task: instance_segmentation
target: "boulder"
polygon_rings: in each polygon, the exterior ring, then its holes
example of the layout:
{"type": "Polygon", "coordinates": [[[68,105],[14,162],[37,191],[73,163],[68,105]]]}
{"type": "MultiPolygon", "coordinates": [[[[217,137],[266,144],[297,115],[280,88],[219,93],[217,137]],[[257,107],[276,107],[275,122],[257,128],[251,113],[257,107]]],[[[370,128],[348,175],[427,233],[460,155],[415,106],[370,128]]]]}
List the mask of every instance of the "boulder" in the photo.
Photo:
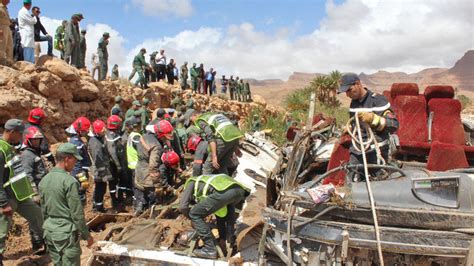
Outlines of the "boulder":
{"type": "Polygon", "coordinates": [[[54,58],[56,59],[49,60],[44,63],[44,67],[49,71],[60,77],[63,81],[76,81],[80,79],[80,74],[78,70],[74,67],[70,65],[69,65],[64,61],[60,59],[54,58]]]}
{"type": "Polygon", "coordinates": [[[77,88],[72,90],[73,100],[75,102],[91,102],[98,99],[99,97],[99,89],[92,83],[82,79],[77,83],[74,84],[78,87],[75,87],[77,88]]]}

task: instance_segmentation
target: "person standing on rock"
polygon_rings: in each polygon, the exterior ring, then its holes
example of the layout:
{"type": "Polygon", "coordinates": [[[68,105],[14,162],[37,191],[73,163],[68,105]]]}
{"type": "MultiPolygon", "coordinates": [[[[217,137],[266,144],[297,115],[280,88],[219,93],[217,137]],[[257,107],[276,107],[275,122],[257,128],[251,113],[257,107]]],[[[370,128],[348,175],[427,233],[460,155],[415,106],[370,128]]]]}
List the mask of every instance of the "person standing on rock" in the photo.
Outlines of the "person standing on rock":
{"type": "Polygon", "coordinates": [[[83,29],[81,30],[80,43],[81,57],[80,62],[80,66],[77,68],[84,68],[85,66],[85,60],[87,47],[86,40],[86,33],[87,33],[86,29],[83,29]]]}
{"type": "Polygon", "coordinates": [[[71,18],[67,25],[65,29],[65,35],[64,39],[65,47],[65,61],[70,64],[76,67],[80,65],[80,40],[79,23],[80,19],[78,14],[74,14],[71,18]]]}
{"type": "Polygon", "coordinates": [[[67,20],[63,20],[61,25],[57,27],[55,34],[54,44],[54,48],[59,51],[60,51],[60,58],[64,60],[65,58],[65,40],[64,42],[65,36],[65,30],[67,26],[68,23],[67,20]]]}
{"type": "Polygon", "coordinates": [[[28,11],[31,9],[32,4],[32,0],[23,0],[23,6],[20,10],[18,14],[19,29],[21,37],[21,43],[23,48],[23,52],[24,60],[35,64],[34,51],[35,44],[34,37],[34,26],[37,22],[37,18],[28,11]]]}
{"type": "Polygon", "coordinates": [[[115,81],[119,79],[119,71],[118,66],[119,65],[115,64],[112,69],[111,76],[111,81],[115,81]]]}
{"type": "Polygon", "coordinates": [[[82,138],[85,138],[89,132],[91,124],[89,119],[85,117],[79,117],[73,122],[71,126],[66,129],[66,131],[70,136],[69,143],[73,144],[76,148],[82,159],[78,160],[71,171],[71,175],[75,177],[80,184],[79,193],[80,198],[83,205],[87,204],[86,203],[86,193],[89,186],[88,172],[91,165],[90,157],[89,157],[86,144],[82,138]]]}
{"type": "Polygon", "coordinates": [[[227,92],[228,81],[225,76],[226,75],[222,75],[221,84],[221,92],[222,94],[226,94],[227,92]]]}
{"type": "Polygon", "coordinates": [[[40,8],[36,6],[32,8],[32,14],[36,17],[37,21],[37,22],[34,26],[34,34],[35,42],[44,42],[46,41],[48,45],[47,55],[49,56],[53,56],[53,40],[52,36],[49,35],[46,30],[42,24],[40,20],[40,12],[41,14],[40,8]],[[40,33],[43,33],[44,36],[41,36],[40,33]]]}
{"type": "Polygon", "coordinates": [[[156,51],[150,54],[150,61],[149,59],[150,65],[150,76],[151,82],[156,82],[157,80],[157,70],[156,57],[157,53],[156,51]]]}
{"type": "Polygon", "coordinates": [[[87,247],[91,247],[94,243],[94,239],[89,233],[85,218],[84,211],[79,193],[80,189],[80,185],[68,172],[72,171],[78,161],[84,160],[74,145],[70,143],[64,143],[59,146],[56,153],[58,163],[56,167],[52,169],[50,173],[45,176],[40,183],[39,187],[41,198],[41,207],[45,221],[43,226],[44,230],[44,236],[49,254],[54,265],[64,265],[79,266],[81,263],[81,252],[80,239],[87,241],[87,247]]]}
{"type": "Polygon", "coordinates": [[[108,51],[107,47],[109,43],[110,34],[108,32],[104,32],[102,37],[99,41],[97,51],[99,58],[99,66],[100,64],[99,73],[99,81],[101,81],[105,80],[107,75],[108,69],[108,51]]]}
{"type": "Polygon", "coordinates": [[[235,99],[234,96],[235,91],[236,87],[236,83],[233,77],[233,75],[231,75],[229,81],[229,86],[230,100],[234,100],[235,99]]]}
{"type": "Polygon", "coordinates": [[[155,60],[157,67],[157,74],[156,72],[157,77],[157,81],[163,80],[165,79],[166,71],[167,60],[164,49],[160,49],[160,53],[157,55],[156,56],[155,60]]]}
{"type": "Polygon", "coordinates": [[[149,67],[148,63],[145,60],[146,49],[142,48],[138,54],[134,57],[133,64],[133,69],[131,74],[130,75],[128,80],[131,81],[135,75],[135,73],[138,73],[138,78],[135,83],[135,86],[138,86],[139,83],[142,89],[148,89],[147,81],[145,78],[144,73],[144,69],[149,67]]]}
{"type": "Polygon", "coordinates": [[[189,63],[185,61],[183,65],[181,67],[181,89],[183,90],[187,89],[188,85],[187,83],[188,77],[188,69],[187,64],[189,63]]]}
{"type": "Polygon", "coordinates": [[[109,187],[109,191],[112,202],[117,201],[117,180],[114,179],[110,171],[110,157],[106,146],[105,139],[106,124],[101,120],[96,120],[92,125],[92,133],[88,143],[88,151],[91,156],[92,166],[91,168],[95,186],[93,194],[93,210],[99,212],[105,212],[103,200],[107,189],[107,184],[109,187]]]}
{"type": "Polygon", "coordinates": [[[91,61],[92,63],[92,68],[91,75],[92,73],[92,78],[95,79],[95,73],[98,72],[97,80],[98,79],[100,78],[100,67],[98,59],[98,54],[96,53],[92,53],[91,61]]]}
{"type": "Polygon", "coordinates": [[[216,113],[205,113],[203,114],[196,110],[190,117],[190,120],[199,128],[204,132],[204,138],[209,144],[211,153],[204,164],[203,169],[203,174],[228,174],[228,168],[232,165],[231,158],[234,153],[240,155],[240,151],[238,148],[239,140],[244,136],[240,129],[231,122],[230,119],[222,114],[216,113]]]}
{"type": "Polygon", "coordinates": [[[7,7],[11,0],[2,0],[0,3],[0,59],[1,61],[4,57],[7,62],[13,63],[13,41],[10,26],[11,23],[7,7]]]}
{"type": "Polygon", "coordinates": [[[191,79],[191,83],[192,89],[194,93],[198,93],[198,80],[199,72],[197,66],[196,68],[196,63],[193,63],[193,65],[190,71],[191,79]]]}
{"type": "Polygon", "coordinates": [[[45,137],[45,133],[41,126],[42,122],[46,118],[46,114],[43,109],[39,108],[35,108],[30,111],[27,121],[25,125],[25,129],[29,129],[31,127],[37,128],[41,133],[44,137],[40,145],[41,151],[41,155],[45,156],[48,161],[52,164],[54,165],[55,164],[55,160],[53,155],[51,151],[50,152],[50,147],[48,139],[45,137]]]}
{"type": "Polygon", "coordinates": [[[42,228],[43,220],[40,207],[30,198],[35,195],[30,181],[25,174],[20,157],[15,154],[14,146],[18,145],[21,141],[24,128],[21,120],[15,119],[10,119],[5,123],[3,135],[0,138],[0,232],[0,264],[3,260],[3,253],[5,250],[5,243],[12,220],[13,212],[17,212],[28,221],[30,229],[35,237],[32,240],[36,252],[42,246],[43,232],[42,228]],[[18,179],[15,183],[10,181],[18,179]]]}

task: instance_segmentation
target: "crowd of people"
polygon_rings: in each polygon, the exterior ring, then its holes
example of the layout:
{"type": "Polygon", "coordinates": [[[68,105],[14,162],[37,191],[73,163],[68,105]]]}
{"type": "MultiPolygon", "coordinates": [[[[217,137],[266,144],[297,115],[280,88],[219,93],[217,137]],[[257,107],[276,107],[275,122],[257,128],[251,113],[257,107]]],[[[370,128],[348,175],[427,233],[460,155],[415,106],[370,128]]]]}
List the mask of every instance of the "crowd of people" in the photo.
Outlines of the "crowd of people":
{"type": "MultiPolygon", "coordinates": [[[[3,0],[0,9],[0,31],[5,41],[0,42],[0,57],[5,58],[7,62],[20,61],[28,61],[34,64],[41,54],[41,42],[48,42],[47,55],[53,56],[53,49],[59,51],[61,58],[71,65],[80,69],[86,67],[86,55],[87,47],[86,38],[87,30],[80,28],[80,23],[85,17],[79,13],[71,15],[70,20],[63,20],[61,25],[57,27],[54,38],[47,32],[40,19],[41,9],[37,6],[32,6],[32,0],[23,0],[23,6],[18,13],[17,19],[10,19],[7,6],[11,0],[3,0]]],[[[220,80],[216,78],[217,72],[211,67],[207,72],[202,63],[198,66],[195,62],[190,69],[186,61],[179,69],[174,58],[168,59],[164,49],[150,53],[148,63],[145,57],[146,49],[142,48],[134,58],[132,64],[132,71],[127,80],[131,81],[137,73],[136,85],[144,89],[148,89],[148,83],[162,80],[172,84],[179,82],[182,89],[192,88],[195,93],[214,95],[218,93],[218,86],[220,82],[220,94],[229,94],[230,99],[245,102],[251,101],[251,94],[249,82],[232,76],[228,80],[224,74],[220,80]]],[[[98,73],[97,79],[101,81],[107,78],[109,69],[108,64],[108,47],[111,35],[105,31],[97,44],[97,50],[93,53],[91,59],[92,65],[91,74],[94,79],[98,73]]],[[[116,63],[112,69],[109,77],[112,81],[120,79],[119,67],[116,63]]]]}
{"type": "Polygon", "coordinates": [[[42,108],[33,108],[25,120],[11,119],[6,122],[3,134],[0,138],[0,244],[0,252],[3,253],[12,214],[16,211],[29,222],[33,250],[37,253],[48,252],[55,265],[80,265],[81,248],[78,240],[87,240],[89,246],[95,243],[87,228],[83,209],[87,202],[87,189],[92,188],[92,210],[97,213],[126,211],[126,206],[132,206],[134,215],[138,216],[151,206],[169,203],[177,197],[177,189],[184,185],[184,190],[181,196],[179,210],[190,219],[198,235],[204,242],[204,246],[194,251],[195,255],[206,258],[216,258],[215,240],[204,218],[214,213],[218,222],[220,241],[235,245],[235,207],[249,195],[249,190],[232,178],[238,166],[239,140],[244,136],[238,125],[238,118],[230,114],[210,111],[205,113],[194,110],[193,94],[189,89],[182,98],[176,95],[172,108],[155,110],[154,114],[149,108],[151,101],[147,99],[133,101],[131,106],[125,113],[123,97],[117,96],[108,118],[104,120],[98,119],[92,122],[87,117],[78,117],[66,130],[68,141],[59,145],[54,156],[42,125],[47,115],[42,108]],[[184,181],[180,173],[188,168],[192,171],[191,177],[184,181]],[[110,195],[110,210],[105,207],[104,200],[107,189],[110,195]],[[193,161],[185,161],[185,152],[193,155],[193,161]]]}

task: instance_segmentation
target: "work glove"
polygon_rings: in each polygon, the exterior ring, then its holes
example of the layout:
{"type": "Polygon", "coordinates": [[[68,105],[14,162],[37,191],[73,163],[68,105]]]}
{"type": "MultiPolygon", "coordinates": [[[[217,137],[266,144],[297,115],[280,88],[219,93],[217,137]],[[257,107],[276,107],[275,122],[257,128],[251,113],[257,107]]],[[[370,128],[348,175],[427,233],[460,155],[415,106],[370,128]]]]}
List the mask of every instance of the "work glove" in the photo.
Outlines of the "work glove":
{"type": "Polygon", "coordinates": [[[378,131],[382,131],[384,129],[386,122],[385,118],[382,117],[372,112],[360,112],[357,114],[360,121],[364,122],[374,128],[378,131]]]}

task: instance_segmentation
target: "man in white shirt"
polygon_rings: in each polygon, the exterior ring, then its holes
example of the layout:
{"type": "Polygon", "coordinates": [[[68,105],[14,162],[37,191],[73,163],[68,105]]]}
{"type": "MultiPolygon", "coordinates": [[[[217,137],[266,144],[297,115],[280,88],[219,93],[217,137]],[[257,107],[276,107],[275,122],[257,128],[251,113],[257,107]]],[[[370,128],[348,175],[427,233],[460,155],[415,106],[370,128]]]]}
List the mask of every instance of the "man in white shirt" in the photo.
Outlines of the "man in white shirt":
{"type": "Polygon", "coordinates": [[[99,70],[99,64],[98,57],[97,53],[93,53],[92,56],[92,78],[94,79],[96,71],[98,72],[99,70]]]}
{"type": "Polygon", "coordinates": [[[164,49],[161,49],[159,54],[157,55],[156,56],[155,61],[157,65],[158,70],[156,74],[157,76],[157,81],[162,80],[160,79],[165,79],[166,69],[166,55],[163,53],[165,52],[164,49]]]}
{"type": "Polygon", "coordinates": [[[31,9],[32,4],[32,0],[23,0],[24,6],[19,10],[18,16],[19,30],[21,38],[21,43],[23,50],[24,60],[33,63],[35,62],[34,51],[35,44],[34,37],[34,26],[37,22],[37,18],[28,11],[31,9]]]}

